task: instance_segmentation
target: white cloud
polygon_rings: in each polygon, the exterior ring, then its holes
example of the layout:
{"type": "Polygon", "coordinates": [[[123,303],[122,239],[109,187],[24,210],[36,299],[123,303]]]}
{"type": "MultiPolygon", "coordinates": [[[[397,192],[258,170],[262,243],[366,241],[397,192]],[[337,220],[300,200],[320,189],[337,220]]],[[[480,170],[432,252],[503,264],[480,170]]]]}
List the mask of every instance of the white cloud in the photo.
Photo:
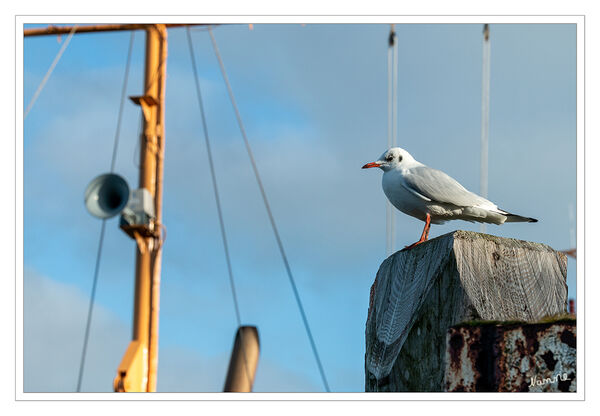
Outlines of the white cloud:
{"type": "MultiPolygon", "coordinates": [[[[60,283],[39,274],[30,268],[26,268],[24,274],[24,392],[72,392],[76,389],[89,297],[73,287],[60,283]]],[[[95,305],[82,387],[82,391],[112,391],[112,381],[115,371],[128,344],[129,334],[127,326],[110,312],[100,305],[95,305]]]]}
{"type": "MultiPolygon", "coordinates": [[[[75,288],[41,275],[31,268],[26,268],[24,274],[24,392],[74,392],[76,388],[86,315],[88,306],[88,296],[75,288]]],[[[175,345],[160,348],[158,382],[157,391],[162,392],[222,392],[229,359],[229,351],[215,356],[203,356],[191,349],[175,345]]],[[[116,369],[129,342],[130,334],[128,326],[100,304],[95,304],[82,388],[83,392],[111,392],[116,369]]],[[[259,359],[254,391],[272,392],[299,391],[320,391],[320,387],[305,376],[268,359],[259,359]]]]}

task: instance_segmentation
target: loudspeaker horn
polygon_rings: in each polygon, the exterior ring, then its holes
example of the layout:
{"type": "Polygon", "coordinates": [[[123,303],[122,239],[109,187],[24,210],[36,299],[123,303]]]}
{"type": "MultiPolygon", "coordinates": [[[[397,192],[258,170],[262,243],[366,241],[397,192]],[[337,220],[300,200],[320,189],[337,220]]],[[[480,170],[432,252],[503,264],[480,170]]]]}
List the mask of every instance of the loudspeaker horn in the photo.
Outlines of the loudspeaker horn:
{"type": "Polygon", "coordinates": [[[124,178],[117,174],[107,173],[94,178],[86,188],[84,200],[88,212],[94,216],[101,219],[105,219],[113,217],[119,214],[128,203],[130,192],[129,187],[124,178]]]}

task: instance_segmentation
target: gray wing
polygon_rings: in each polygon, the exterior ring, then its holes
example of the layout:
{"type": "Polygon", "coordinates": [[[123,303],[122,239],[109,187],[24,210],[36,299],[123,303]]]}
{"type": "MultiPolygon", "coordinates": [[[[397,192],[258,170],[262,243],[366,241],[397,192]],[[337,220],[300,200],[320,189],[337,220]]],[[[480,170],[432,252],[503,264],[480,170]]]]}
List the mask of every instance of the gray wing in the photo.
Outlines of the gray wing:
{"type": "Polygon", "coordinates": [[[472,206],[493,204],[489,201],[467,190],[458,182],[444,172],[425,166],[421,166],[411,169],[403,175],[404,181],[403,186],[414,194],[423,199],[435,202],[448,203],[458,206],[472,206]]]}

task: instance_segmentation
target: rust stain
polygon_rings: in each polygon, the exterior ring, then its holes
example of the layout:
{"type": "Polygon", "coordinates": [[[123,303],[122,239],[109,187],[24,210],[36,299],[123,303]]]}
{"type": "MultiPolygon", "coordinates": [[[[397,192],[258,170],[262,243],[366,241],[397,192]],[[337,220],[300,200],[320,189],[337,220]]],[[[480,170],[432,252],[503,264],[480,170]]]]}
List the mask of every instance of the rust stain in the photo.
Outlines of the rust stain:
{"type": "Polygon", "coordinates": [[[575,378],[575,372],[566,373],[568,374],[568,379],[564,380],[559,380],[558,383],[558,389],[563,392],[567,392],[570,391],[570,387],[572,382],[575,378]]]}
{"type": "Polygon", "coordinates": [[[567,329],[563,331],[562,331],[560,335],[560,341],[572,348],[576,348],[576,340],[575,336],[572,331],[571,331],[567,329]]]}
{"type": "Polygon", "coordinates": [[[515,343],[516,349],[520,356],[525,356],[527,351],[525,345],[521,339],[517,339],[515,343]]]}
{"type": "Polygon", "coordinates": [[[558,360],[554,359],[554,354],[549,350],[544,353],[541,357],[544,361],[545,362],[547,367],[550,371],[554,371],[556,364],[558,360]]]}
{"type": "Polygon", "coordinates": [[[497,354],[496,349],[496,326],[487,326],[481,327],[481,332],[479,349],[476,361],[475,362],[475,369],[479,376],[476,380],[475,386],[476,391],[487,392],[495,391],[495,387],[497,380],[495,380],[496,373],[494,369],[497,354]]]}
{"type": "Polygon", "coordinates": [[[502,391],[576,391],[575,349],[576,345],[575,323],[549,322],[531,324],[525,323],[502,324],[489,322],[470,326],[466,325],[450,328],[448,336],[445,384],[446,391],[475,391],[479,392],[502,391]]]}
{"type": "Polygon", "coordinates": [[[450,365],[454,368],[458,370],[460,367],[460,358],[462,350],[464,345],[464,341],[462,333],[460,332],[453,331],[448,342],[450,358],[450,365]]]}
{"type": "Polygon", "coordinates": [[[528,354],[533,355],[537,352],[539,348],[538,333],[538,328],[539,330],[537,323],[532,325],[523,325],[521,329],[526,340],[527,344],[527,350],[528,354]]]}

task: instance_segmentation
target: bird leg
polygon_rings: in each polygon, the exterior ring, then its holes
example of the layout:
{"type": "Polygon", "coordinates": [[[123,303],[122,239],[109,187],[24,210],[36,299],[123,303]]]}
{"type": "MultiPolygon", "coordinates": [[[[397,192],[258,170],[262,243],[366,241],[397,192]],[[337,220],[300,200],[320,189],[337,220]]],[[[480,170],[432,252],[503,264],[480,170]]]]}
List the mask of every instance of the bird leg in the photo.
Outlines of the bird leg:
{"type": "Polygon", "coordinates": [[[431,218],[429,213],[427,213],[426,216],[426,222],[421,236],[419,240],[419,241],[416,242],[410,245],[405,247],[402,251],[411,249],[427,240],[428,238],[430,228],[430,224],[431,218]]]}

